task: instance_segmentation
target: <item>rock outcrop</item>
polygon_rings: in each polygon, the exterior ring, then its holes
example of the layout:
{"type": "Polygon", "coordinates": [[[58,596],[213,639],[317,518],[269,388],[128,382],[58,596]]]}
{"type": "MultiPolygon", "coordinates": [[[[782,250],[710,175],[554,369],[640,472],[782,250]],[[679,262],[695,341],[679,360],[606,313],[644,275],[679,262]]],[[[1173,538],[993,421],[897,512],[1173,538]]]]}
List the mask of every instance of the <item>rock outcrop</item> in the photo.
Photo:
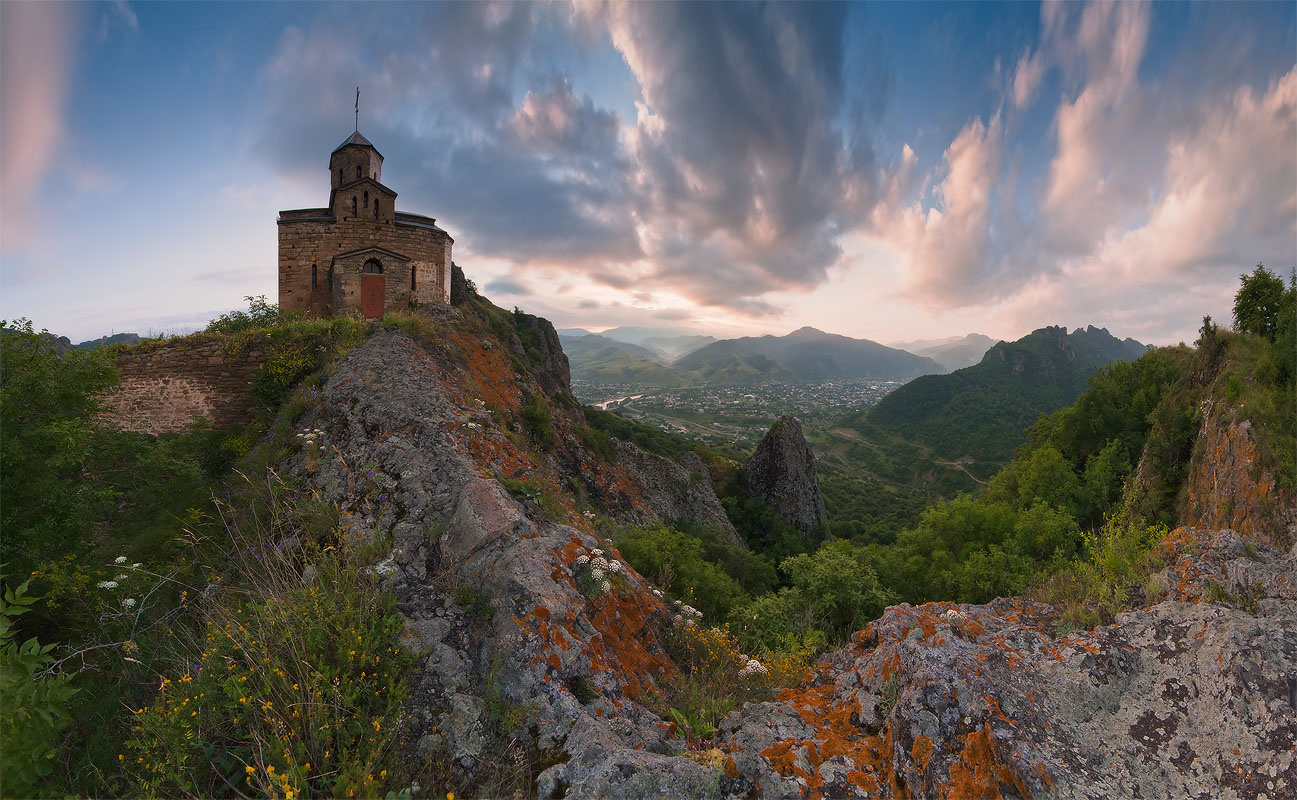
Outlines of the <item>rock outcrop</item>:
{"type": "Polygon", "coordinates": [[[513,754],[534,763],[544,796],[704,796],[715,789],[720,773],[678,756],[684,744],[646,703],[665,694],[658,682],[672,679],[676,671],[661,642],[672,615],[633,570],[623,567],[613,588],[582,586],[577,557],[602,549],[617,555],[564,495],[551,467],[518,445],[505,422],[525,391],[504,347],[484,347],[480,331],[470,330],[457,311],[445,311],[445,336],[437,346],[421,345],[397,331],[377,331],[345,357],[319,393],[319,405],[301,424],[321,430],[318,447],[304,448],[288,467],[340,510],[342,528],[359,538],[391,537],[391,554],[374,568],[390,580],[407,625],[403,644],[420,658],[405,737],[410,746],[406,758],[450,764],[466,785],[485,786],[502,741],[509,741],[513,754]],[[503,489],[501,478],[534,480],[550,494],[562,519],[503,489]]]}
{"type": "Polygon", "coordinates": [[[641,524],[659,520],[670,522],[687,522],[719,528],[733,545],[743,549],[746,545],[729,519],[715,493],[707,467],[695,453],[688,452],[679,457],[679,464],[659,455],[647,453],[629,442],[616,441],[616,462],[637,485],[642,501],[634,518],[641,524]]]}
{"type": "MultiPolygon", "coordinates": [[[[1273,587],[1255,584],[1247,609],[1224,604],[1171,601],[1119,615],[1111,626],[1056,635],[1057,614],[1053,607],[1019,599],[998,600],[984,606],[937,603],[892,607],[845,648],[820,661],[812,680],[771,702],[747,707],[727,719],[721,730],[739,770],[761,797],[1202,797],[1281,797],[1297,795],[1297,611],[1292,597],[1297,551],[1285,553],[1260,545],[1267,576],[1283,576],[1273,587]]],[[[1219,532],[1208,539],[1238,540],[1233,532],[1219,532]]]]}
{"type": "Polygon", "coordinates": [[[810,536],[817,534],[828,519],[819,486],[813,451],[804,436],[799,420],[787,414],[775,422],[762,440],[745,466],[747,493],[766,502],[777,514],[804,534],[810,536]]]}
{"type": "Polygon", "coordinates": [[[1200,410],[1203,420],[1199,437],[1199,446],[1187,477],[1185,519],[1186,525],[1210,529],[1232,528],[1244,537],[1281,545],[1289,526],[1297,521],[1293,509],[1282,501],[1275,478],[1265,467],[1250,432],[1250,420],[1236,418],[1238,412],[1208,400],[1200,410]]]}

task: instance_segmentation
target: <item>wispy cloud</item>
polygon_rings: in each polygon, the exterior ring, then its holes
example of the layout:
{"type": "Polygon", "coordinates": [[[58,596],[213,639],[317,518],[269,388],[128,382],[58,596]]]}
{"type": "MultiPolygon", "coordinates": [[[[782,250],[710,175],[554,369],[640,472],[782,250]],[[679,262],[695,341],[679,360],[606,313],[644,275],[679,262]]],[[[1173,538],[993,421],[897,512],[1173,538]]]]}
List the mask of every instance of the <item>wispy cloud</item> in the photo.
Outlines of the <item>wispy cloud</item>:
{"type": "Polygon", "coordinates": [[[0,253],[9,254],[34,244],[47,232],[40,200],[42,179],[53,169],[65,132],[65,107],[77,21],[74,6],[64,3],[0,2],[0,148],[0,170],[4,177],[0,184],[0,253]]]}

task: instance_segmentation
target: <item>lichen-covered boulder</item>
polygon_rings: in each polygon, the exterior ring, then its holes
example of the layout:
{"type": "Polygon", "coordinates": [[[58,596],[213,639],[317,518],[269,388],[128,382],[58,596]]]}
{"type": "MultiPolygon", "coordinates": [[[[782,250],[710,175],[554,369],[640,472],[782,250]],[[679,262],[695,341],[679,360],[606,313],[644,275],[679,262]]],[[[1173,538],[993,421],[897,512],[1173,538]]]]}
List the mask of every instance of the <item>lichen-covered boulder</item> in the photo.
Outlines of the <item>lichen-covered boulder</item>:
{"type": "MultiPolygon", "coordinates": [[[[1297,796],[1297,603],[1263,595],[1248,602],[1250,610],[1226,604],[1167,602],[1119,615],[1112,625],[1056,636],[1057,613],[1051,606],[1013,598],[979,606],[940,603],[891,607],[843,649],[822,660],[811,680],[777,699],[730,715],[721,729],[739,771],[763,796],[890,797],[1193,797],[1251,798],[1297,796]]],[[[1262,552],[1286,598],[1297,564],[1297,553],[1262,552]]]]}

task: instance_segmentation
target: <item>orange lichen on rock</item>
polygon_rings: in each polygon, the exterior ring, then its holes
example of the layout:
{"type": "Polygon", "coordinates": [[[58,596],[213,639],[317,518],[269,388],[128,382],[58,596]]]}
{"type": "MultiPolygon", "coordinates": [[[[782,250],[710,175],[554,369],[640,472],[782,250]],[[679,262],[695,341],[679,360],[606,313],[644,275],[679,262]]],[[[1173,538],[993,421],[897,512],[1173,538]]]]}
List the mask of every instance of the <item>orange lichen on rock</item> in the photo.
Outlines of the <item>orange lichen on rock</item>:
{"type": "Polygon", "coordinates": [[[919,734],[916,738],[911,749],[911,755],[921,772],[925,772],[934,751],[933,741],[928,737],[919,734]]]}
{"type": "Polygon", "coordinates": [[[851,721],[857,709],[853,704],[833,702],[833,685],[829,684],[796,690],[788,689],[781,693],[780,700],[788,704],[815,733],[813,738],[783,740],[768,747],[760,753],[780,775],[802,778],[811,796],[821,795],[825,787],[819,769],[824,762],[838,756],[851,765],[845,776],[847,782],[869,796],[876,796],[882,786],[890,787],[892,796],[903,796],[902,786],[896,775],[892,754],[892,737],[890,725],[886,726],[882,736],[869,735],[851,721]]]}
{"type": "Polygon", "coordinates": [[[600,635],[590,640],[589,655],[592,669],[608,673],[627,696],[638,700],[650,688],[656,689],[656,675],[675,671],[675,664],[667,657],[652,623],[655,616],[665,618],[665,609],[657,599],[647,594],[610,592],[596,602],[600,604],[589,621],[600,635]]]}
{"type": "Polygon", "coordinates": [[[989,722],[981,728],[968,734],[959,760],[950,767],[950,782],[940,787],[942,800],[1000,800],[1003,796],[1000,785],[1011,786],[1019,797],[1032,797],[1025,784],[1011,769],[1000,761],[996,755],[989,722]]]}

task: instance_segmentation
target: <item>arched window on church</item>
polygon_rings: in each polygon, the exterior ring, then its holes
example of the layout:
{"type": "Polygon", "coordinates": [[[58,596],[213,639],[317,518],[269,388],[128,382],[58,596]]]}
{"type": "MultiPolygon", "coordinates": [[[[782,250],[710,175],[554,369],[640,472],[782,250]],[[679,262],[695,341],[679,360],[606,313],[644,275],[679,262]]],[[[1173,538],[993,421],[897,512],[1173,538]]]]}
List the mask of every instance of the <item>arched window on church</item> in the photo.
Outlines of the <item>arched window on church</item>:
{"type": "Polygon", "coordinates": [[[376,259],[370,259],[365,262],[362,268],[362,274],[383,274],[383,267],[380,261],[376,259]]]}
{"type": "Polygon", "coordinates": [[[358,179],[362,178],[362,167],[357,165],[356,170],[356,178],[358,179]]]}
{"type": "Polygon", "coordinates": [[[417,271],[412,263],[411,267],[410,282],[410,289],[412,293],[416,291],[416,277],[417,271]]]}
{"type": "Polygon", "coordinates": [[[368,191],[364,191],[364,204],[367,208],[369,204],[369,196],[368,191]]]}
{"type": "Polygon", "coordinates": [[[374,204],[373,208],[374,214],[374,218],[377,220],[379,217],[379,199],[376,197],[374,200],[374,204]]]}
{"type": "Polygon", "coordinates": [[[352,217],[358,216],[358,201],[357,197],[353,196],[352,199],[352,217]]]}
{"type": "Polygon", "coordinates": [[[318,269],[317,264],[312,264],[311,273],[311,288],[314,292],[318,287],[318,269]]]}

